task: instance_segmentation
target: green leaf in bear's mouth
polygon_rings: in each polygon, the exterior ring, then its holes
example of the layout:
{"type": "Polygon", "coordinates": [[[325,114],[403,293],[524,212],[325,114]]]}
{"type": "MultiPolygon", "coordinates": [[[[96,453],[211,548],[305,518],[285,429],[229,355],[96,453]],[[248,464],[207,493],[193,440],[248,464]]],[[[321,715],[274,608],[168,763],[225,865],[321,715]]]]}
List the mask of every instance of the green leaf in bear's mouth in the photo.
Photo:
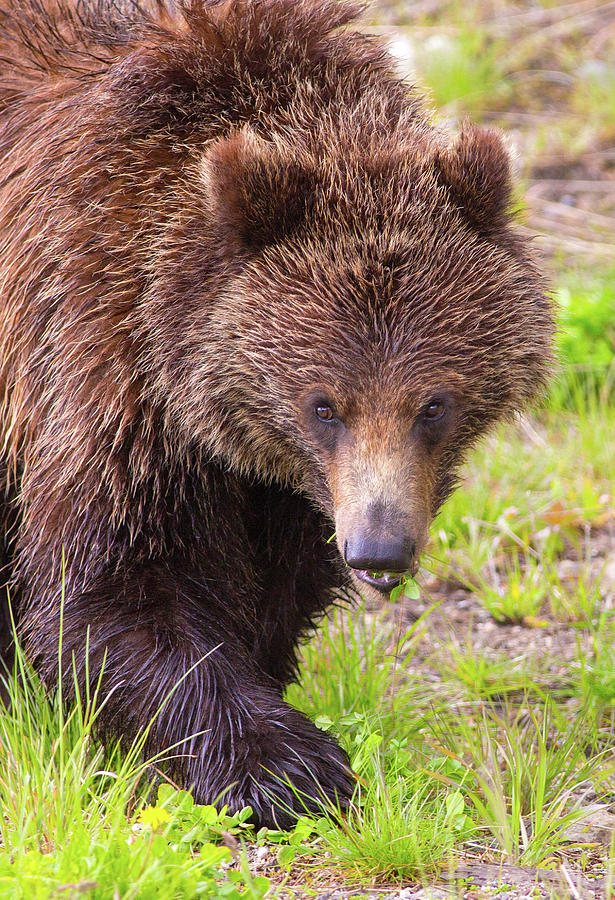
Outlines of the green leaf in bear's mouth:
{"type": "Polygon", "coordinates": [[[420,596],[420,587],[414,578],[409,575],[402,575],[401,578],[400,584],[391,591],[389,595],[390,602],[396,602],[402,595],[410,599],[418,599],[420,596]]]}

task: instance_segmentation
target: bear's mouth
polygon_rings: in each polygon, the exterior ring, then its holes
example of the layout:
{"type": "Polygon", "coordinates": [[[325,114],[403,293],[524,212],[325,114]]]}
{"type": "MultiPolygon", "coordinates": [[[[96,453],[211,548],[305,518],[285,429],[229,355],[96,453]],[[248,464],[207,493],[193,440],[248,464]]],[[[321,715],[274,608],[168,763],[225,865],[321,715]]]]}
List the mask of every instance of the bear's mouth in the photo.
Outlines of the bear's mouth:
{"type": "Polygon", "coordinates": [[[361,580],[373,587],[382,593],[387,594],[391,592],[394,588],[400,585],[404,573],[386,572],[371,572],[367,570],[355,570],[354,574],[361,580]]]}

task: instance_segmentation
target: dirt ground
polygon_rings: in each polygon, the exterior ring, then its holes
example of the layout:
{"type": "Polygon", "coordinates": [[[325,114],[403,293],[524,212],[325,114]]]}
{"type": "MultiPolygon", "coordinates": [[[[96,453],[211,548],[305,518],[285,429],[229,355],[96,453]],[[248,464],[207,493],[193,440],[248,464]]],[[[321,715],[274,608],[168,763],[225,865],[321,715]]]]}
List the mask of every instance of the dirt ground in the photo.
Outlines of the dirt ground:
{"type": "MultiPolygon", "coordinates": [[[[572,624],[568,625],[548,617],[539,619],[535,622],[515,624],[497,622],[471,592],[453,578],[446,581],[425,574],[423,582],[431,600],[437,607],[430,612],[429,622],[418,646],[418,657],[424,659],[429,672],[429,660],[437,661],[441,648],[449,645],[451,640],[462,641],[466,647],[470,642],[474,652],[486,655],[507,656],[513,661],[522,660],[525,668],[551,677],[542,683],[553,690],[565,685],[569,665],[578,655],[578,642],[589,641],[589,637],[572,624]],[[549,661],[549,668],[545,672],[545,660],[549,661]]],[[[600,592],[604,611],[615,608],[615,519],[611,519],[605,526],[588,533],[584,553],[589,549],[589,559],[579,559],[573,549],[555,564],[560,579],[564,582],[575,575],[582,566],[587,573],[586,578],[600,580],[600,592]]],[[[407,628],[430,608],[424,601],[403,598],[402,627],[407,628]]],[[[387,617],[400,615],[397,611],[385,606],[373,612],[387,617]]]]}

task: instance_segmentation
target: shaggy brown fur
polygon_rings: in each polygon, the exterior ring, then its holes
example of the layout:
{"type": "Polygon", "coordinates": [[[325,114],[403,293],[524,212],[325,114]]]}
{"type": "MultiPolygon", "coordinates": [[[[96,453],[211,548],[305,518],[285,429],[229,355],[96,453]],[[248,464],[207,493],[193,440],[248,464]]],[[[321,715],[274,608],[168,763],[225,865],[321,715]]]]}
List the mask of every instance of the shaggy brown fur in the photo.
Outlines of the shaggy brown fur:
{"type": "Polygon", "coordinates": [[[348,797],[352,782],[342,750],[282,700],[282,689],[296,671],[295,645],[346,582],[344,554],[355,568],[414,569],[432,516],[450,491],[463,450],[497,419],[512,413],[540,391],[549,362],[552,318],[541,280],[508,215],[511,168],[499,134],[467,128],[452,145],[428,121],[415,91],[395,76],[392,62],[376,41],[343,27],[356,16],[357,4],[336,0],[188,0],[172,4],[118,0],[0,0],[0,288],[4,522],[11,583],[27,652],[50,685],[56,681],[63,555],[65,559],[64,671],[73,654],[82,686],[89,640],[89,678],[97,682],[104,657],[105,729],[131,737],[165,704],[149,735],[150,753],[184,740],[185,755],[170,764],[171,774],[208,802],[224,791],[232,809],[250,803],[259,822],[288,824],[299,803],[281,780],[288,776],[303,794],[348,797]],[[340,554],[327,540],[335,528],[340,554]]]}

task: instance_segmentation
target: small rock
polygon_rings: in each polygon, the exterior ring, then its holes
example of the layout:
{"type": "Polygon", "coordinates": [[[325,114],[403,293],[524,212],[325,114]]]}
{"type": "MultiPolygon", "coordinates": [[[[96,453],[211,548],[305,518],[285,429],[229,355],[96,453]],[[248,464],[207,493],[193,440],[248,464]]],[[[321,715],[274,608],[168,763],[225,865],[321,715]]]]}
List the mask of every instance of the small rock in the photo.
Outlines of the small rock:
{"type": "Polygon", "coordinates": [[[403,888],[396,896],[395,900],[414,900],[416,895],[413,889],[407,888],[403,888]]]}
{"type": "Polygon", "coordinates": [[[413,894],[412,895],[412,900],[452,900],[453,895],[450,891],[431,887],[426,887],[413,894]]]}
{"type": "Polygon", "coordinates": [[[586,59],[577,69],[577,73],[580,77],[592,80],[602,80],[607,79],[611,74],[612,67],[605,62],[597,59],[586,59]]]}
{"type": "Polygon", "coordinates": [[[254,849],[251,855],[251,862],[255,870],[260,871],[275,863],[275,854],[268,846],[262,846],[254,849]]]}
{"type": "Polygon", "coordinates": [[[570,825],[565,834],[567,840],[582,843],[596,843],[609,848],[615,832],[615,816],[606,806],[599,804],[590,804],[583,818],[570,825]]]}

